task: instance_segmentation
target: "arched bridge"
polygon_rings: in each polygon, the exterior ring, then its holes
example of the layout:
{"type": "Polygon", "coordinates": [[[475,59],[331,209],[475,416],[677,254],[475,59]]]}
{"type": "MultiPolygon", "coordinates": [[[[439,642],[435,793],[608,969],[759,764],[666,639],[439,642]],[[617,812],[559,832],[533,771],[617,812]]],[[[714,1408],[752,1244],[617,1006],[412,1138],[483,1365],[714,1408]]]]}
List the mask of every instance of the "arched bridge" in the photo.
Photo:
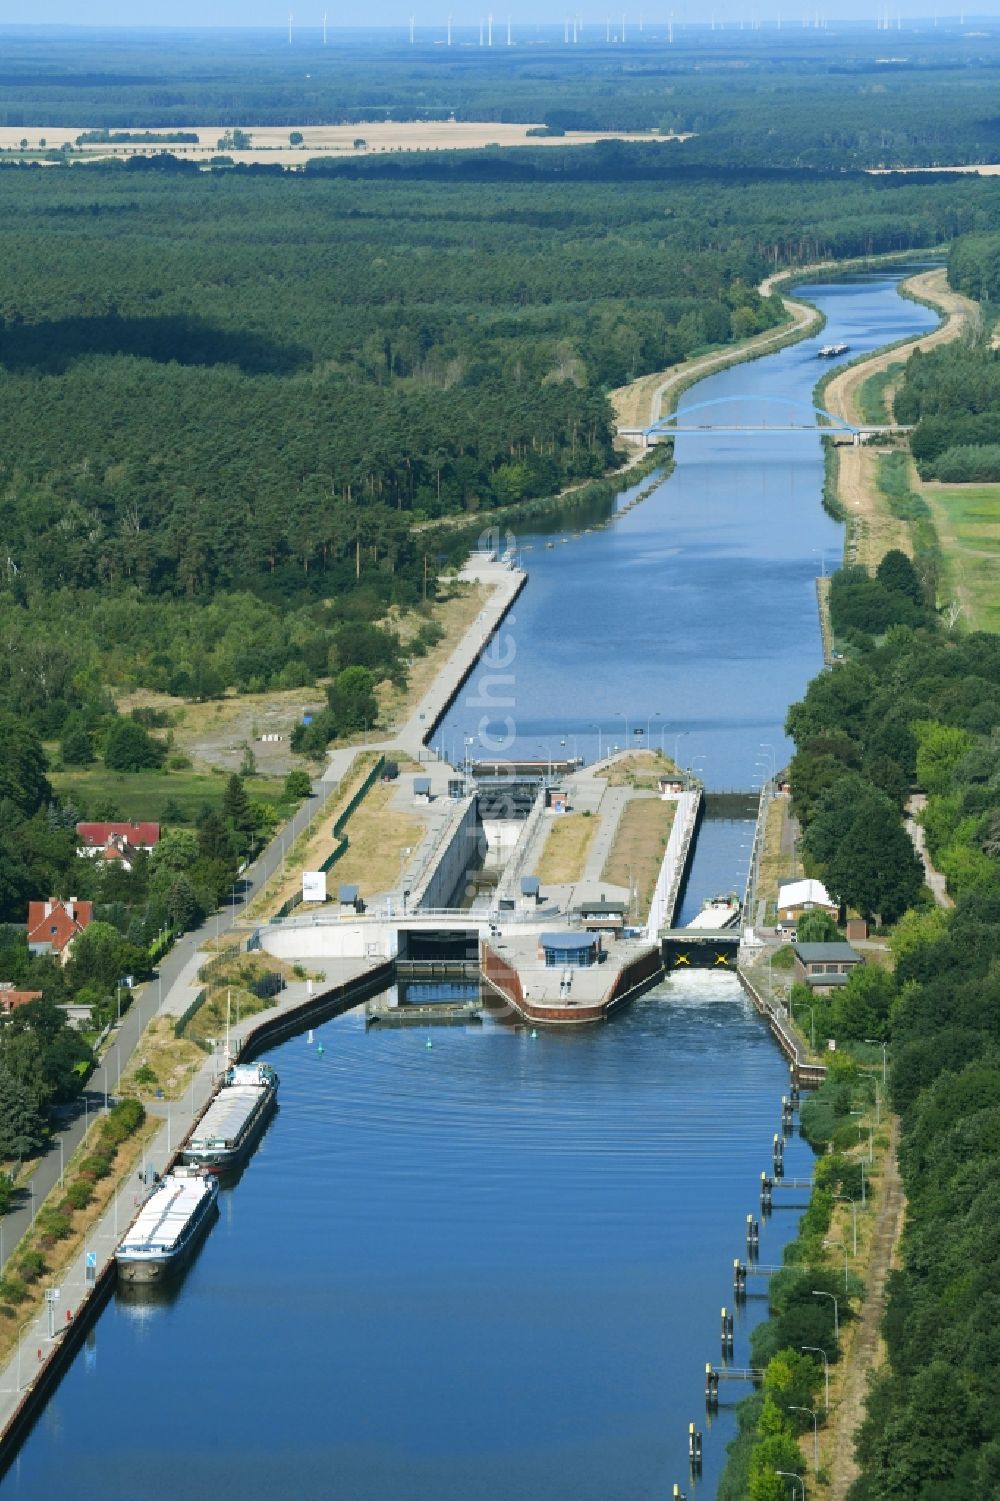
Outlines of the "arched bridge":
{"type": "Polygon", "coordinates": [[[672,438],[676,434],[763,434],[816,432],[858,444],[874,437],[906,432],[912,429],[897,424],[875,425],[858,427],[824,409],[791,399],[745,392],[690,404],[660,419],[646,428],[619,428],[619,435],[648,447],[672,438]],[[740,403],[752,403],[754,407],[780,408],[773,421],[758,416],[748,419],[731,418],[719,420],[718,408],[732,408],[740,403]]]}

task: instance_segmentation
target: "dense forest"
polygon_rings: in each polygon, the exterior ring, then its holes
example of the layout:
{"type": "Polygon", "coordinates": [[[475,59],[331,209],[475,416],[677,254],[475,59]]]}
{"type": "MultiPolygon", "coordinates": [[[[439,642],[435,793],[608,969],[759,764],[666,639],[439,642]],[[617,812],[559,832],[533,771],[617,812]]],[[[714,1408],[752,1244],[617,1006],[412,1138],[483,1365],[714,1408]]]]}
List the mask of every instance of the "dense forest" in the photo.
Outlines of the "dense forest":
{"type": "Polygon", "coordinates": [[[444,47],[444,27],[418,27],[414,47],[400,35],[333,30],[325,48],[318,26],[296,28],[291,48],[283,30],[217,33],[210,48],[198,34],[173,33],[168,42],[147,34],[85,32],[57,41],[27,32],[6,40],[0,125],[29,127],[44,123],[105,129],[190,126],[194,120],[229,126],[441,119],[544,122],[556,128],[696,132],[684,155],[708,162],[836,167],[937,165],[996,160],[1000,142],[994,87],[1000,42],[992,30],[909,25],[891,38],[859,28],[806,29],[674,27],[671,36],[664,21],[616,23],[584,26],[577,45],[565,45],[563,27],[514,26],[512,46],[482,46],[475,30],[456,26],[453,48],[444,47]]]}
{"type": "Polygon", "coordinates": [[[972,234],[957,239],[950,248],[948,271],[951,286],[980,303],[982,316],[961,340],[940,346],[925,354],[916,352],[906,364],[903,383],[894,400],[896,420],[916,425],[910,445],[923,478],[953,483],[1000,481],[1000,352],[993,346],[991,334],[1000,287],[1000,234],[972,234]]]}
{"type": "Polygon", "coordinates": [[[0,294],[3,558],[0,611],[5,647],[0,689],[49,738],[106,687],[140,685],[204,698],[229,688],[295,687],[354,664],[341,627],[379,618],[390,603],[415,604],[433,590],[440,548],[432,523],[445,515],[469,516],[589,479],[614,463],[606,388],[778,321],[781,304],[758,296],[753,283],[777,263],[926,244],[1000,223],[1000,191],[991,183],[852,177],[819,182],[765,175],[746,183],[707,169],[673,175],[643,146],[532,154],[529,182],[482,181],[476,160],[457,160],[454,182],[351,180],[323,175],[171,174],[112,166],[0,171],[4,279],[0,294]]]}

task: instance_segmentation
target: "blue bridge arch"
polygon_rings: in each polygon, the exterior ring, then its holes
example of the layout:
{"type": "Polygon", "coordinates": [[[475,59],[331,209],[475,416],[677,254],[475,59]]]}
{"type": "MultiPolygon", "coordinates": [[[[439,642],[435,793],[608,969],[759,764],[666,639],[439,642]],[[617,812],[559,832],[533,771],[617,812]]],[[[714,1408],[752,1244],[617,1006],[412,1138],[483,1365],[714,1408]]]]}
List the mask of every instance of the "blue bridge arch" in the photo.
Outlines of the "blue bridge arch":
{"type": "MultiPolygon", "coordinates": [[[[686,431],[686,421],[696,412],[744,401],[767,404],[807,414],[814,420],[809,423],[789,423],[789,427],[794,427],[802,431],[839,432],[856,436],[860,430],[843,419],[810,403],[779,397],[748,393],[709,399],[684,407],[650,425],[645,431],[649,433],[668,433],[672,430],[686,431]],[[817,418],[825,418],[827,422],[818,422],[817,418]]],[[[716,424],[707,423],[694,425],[707,431],[736,428],[738,424],[722,423],[716,424]]],[[[769,431],[768,427],[762,424],[745,424],[745,430],[769,431]]]]}

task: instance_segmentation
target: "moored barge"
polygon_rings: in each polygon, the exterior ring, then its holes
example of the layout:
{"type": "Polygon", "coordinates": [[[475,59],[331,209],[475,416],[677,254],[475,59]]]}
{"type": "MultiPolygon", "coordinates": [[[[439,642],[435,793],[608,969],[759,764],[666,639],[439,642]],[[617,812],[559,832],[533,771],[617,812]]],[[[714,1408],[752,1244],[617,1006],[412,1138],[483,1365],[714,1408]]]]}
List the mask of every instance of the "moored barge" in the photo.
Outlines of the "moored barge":
{"type": "Polygon", "coordinates": [[[182,1162],[214,1173],[222,1173],[239,1167],[257,1141],[276,1102],[278,1076],[270,1063],[236,1064],[227,1071],[223,1086],[195,1128],[181,1155],[182,1162]]]}
{"type": "Polygon", "coordinates": [[[159,1180],[144,1201],[135,1220],[116,1249],[115,1256],[120,1278],[127,1283],[138,1284],[162,1281],[182,1267],[190,1257],[216,1211],[219,1186],[217,1179],[193,1167],[179,1166],[159,1180]]]}

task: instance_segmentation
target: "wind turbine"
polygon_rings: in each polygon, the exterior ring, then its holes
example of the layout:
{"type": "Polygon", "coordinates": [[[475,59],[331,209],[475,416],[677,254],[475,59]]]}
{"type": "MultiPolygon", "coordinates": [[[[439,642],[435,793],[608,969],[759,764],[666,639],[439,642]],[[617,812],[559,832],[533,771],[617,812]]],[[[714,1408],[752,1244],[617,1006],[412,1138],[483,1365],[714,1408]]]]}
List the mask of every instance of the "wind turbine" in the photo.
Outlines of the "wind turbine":
{"type": "Polygon", "coordinates": [[[507,21],[507,46],[511,48],[512,42],[511,18],[508,14],[507,21]]]}
{"type": "Polygon", "coordinates": [[[323,46],[327,46],[327,13],[324,11],[323,18],[323,46]]]}
{"type": "Polygon", "coordinates": [[[452,14],[449,12],[447,19],[447,46],[451,48],[452,42],[452,14]]]}
{"type": "Polygon", "coordinates": [[[292,43],[293,12],[290,10],[288,14],[288,43],[290,47],[292,43]]]}
{"type": "Polygon", "coordinates": [[[493,45],[493,15],[491,11],[488,16],[488,45],[491,49],[493,45]]]}
{"type": "Polygon", "coordinates": [[[415,39],[415,17],[411,14],[409,21],[409,37],[410,45],[413,46],[415,39]]]}

